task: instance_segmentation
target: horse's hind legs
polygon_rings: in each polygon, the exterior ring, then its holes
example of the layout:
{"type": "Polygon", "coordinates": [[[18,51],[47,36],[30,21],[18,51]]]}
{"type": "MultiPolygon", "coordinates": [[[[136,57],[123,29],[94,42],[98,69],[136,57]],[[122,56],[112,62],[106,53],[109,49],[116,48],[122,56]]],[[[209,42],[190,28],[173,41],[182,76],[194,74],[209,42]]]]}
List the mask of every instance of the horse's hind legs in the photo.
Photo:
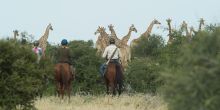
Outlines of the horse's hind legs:
{"type": "Polygon", "coordinates": [[[60,96],[61,92],[61,88],[60,83],[56,83],[55,96],[61,97],[60,96]]]}
{"type": "Polygon", "coordinates": [[[68,99],[70,103],[70,100],[71,91],[71,87],[70,83],[71,83],[70,81],[67,87],[67,91],[68,97],[70,99],[68,99]]]}
{"type": "Polygon", "coordinates": [[[118,91],[119,97],[121,95],[122,91],[122,84],[117,85],[120,87],[118,87],[118,91]]]}

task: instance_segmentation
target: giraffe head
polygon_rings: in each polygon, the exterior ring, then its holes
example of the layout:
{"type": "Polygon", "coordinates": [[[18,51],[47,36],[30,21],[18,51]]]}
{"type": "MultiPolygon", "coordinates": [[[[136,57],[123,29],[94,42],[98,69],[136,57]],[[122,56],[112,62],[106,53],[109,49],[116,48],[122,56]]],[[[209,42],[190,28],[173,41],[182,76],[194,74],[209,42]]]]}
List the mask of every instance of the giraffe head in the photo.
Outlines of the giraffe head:
{"type": "Polygon", "coordinates": [[[184,20],[181,26],[181,29],[183,29],[187,28],[187,24],[184,20]]]}
{"type": "Polygon", "coordinates": [[[133,23],[129,29],[129,31],[133,31],[137,33],[137,29],[135,27],[133,23]]]}
{"type": "Polygon", "coordinates": [[[94,34],[95,34],[95,35],[99,33],[100,34],[105,32],[105,28],[104,27],[100,27],[100,25],[94,34]]]}
{"type": "Polygon", "coordinates": [[[51,22],[48,26],[48,29],[53,30],[53,28],[51,24],[51,22]]]}
{"type": "Polygon", "coordinates": [[[205,20],[202,18],[201,17],[199,23],[200,21],[200,25],[205,25],[205,20]]]}
{"type": "Polygon", "coordinates": [[[114,30],[114,26],[111,24],[109,25],[108,26],[109,30],[112,31],[114,30]]]}
{"type": "Polygon", "coordinates": [[[18,30],[15,30],[13,31],[15,36],[19,36],[19,34],[18,30]]]}
{"type": "Polygon", "coordinates": [[[160,24],[158,25],[162,24],[157,20],[155,19],[151,22],[154,24],[160,24]]]}
{"type": "Polygon", "coordinates": [[[172,18],[169,18],[165,21],[168,21],[166,22],[170,24],[172,20],[170,19],[172,18]]]}

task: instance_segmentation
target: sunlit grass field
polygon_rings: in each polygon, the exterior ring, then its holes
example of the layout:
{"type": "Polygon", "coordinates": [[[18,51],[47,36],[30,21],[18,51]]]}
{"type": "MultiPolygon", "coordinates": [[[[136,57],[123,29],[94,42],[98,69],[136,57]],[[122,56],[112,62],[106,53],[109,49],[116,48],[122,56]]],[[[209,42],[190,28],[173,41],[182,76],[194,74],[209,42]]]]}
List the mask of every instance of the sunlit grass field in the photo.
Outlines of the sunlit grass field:
{"type": "Polygon", "coordinates": [[[167,104],[158,96],[145,95],[141,94],[136,94],[138,95],[122,95],[119,97],[114,97],[105,95],[101,96],[94,96],[90,95],[84,96],[76,95],[71,97],[70,101],[66,100],[68,99],[60,100],[59,98],[55,97],[44,97],[35,101],[35,107],[39,110],[167,110],[167,104]]]}

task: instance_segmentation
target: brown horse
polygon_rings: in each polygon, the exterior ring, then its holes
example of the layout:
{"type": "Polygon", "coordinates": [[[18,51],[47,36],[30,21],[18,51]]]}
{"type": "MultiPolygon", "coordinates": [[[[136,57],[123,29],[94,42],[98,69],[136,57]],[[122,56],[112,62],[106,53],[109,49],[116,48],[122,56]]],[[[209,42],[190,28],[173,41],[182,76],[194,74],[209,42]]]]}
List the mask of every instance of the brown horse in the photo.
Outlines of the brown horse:
{"type": "Polygon", "coordinates": [[[60,94],[62,99],[63,99],[64,93],[66,91],[69,97],[70,100],[71,86],[71,82],[73,79],[72,74],[71,76],[70,65],[67,63],[59,63],[55,65],[55,77],[56,85],[56,89],[58,93],[58,97],[60,97],[60,94]]]}
{"type": "Polygon", "coordinates": [[[110,62],[107,67],[107,70],[105,76],[104,75],[107,90],[107,94],[111,93],[112,95],[116,95],[116,90],[117,90],[119,95],[120,95],[122,91],[123,80],[122,71],[122,67],[121,69],[119,64],[116,64],[112,62],[110,62]],[[117,72],[117,70],[120,71],[122,72],[117,72]],[[110,87],[110,92],[109,90],[110,87]]]}

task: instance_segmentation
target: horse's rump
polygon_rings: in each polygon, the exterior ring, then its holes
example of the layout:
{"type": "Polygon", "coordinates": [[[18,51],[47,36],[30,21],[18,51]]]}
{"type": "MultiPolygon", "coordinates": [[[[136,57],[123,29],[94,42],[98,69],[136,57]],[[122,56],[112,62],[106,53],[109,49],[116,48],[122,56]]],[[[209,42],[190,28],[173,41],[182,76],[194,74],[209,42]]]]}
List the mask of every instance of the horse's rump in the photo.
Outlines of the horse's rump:
{"type": "Polygon", "coordinates": [[[58,63],[57,65],[56,63],[55,70],[55,80],[61,84],[62,85],[66,85],[71,81],[72,77],[69,64],[65,63],[58,63]]]}
{"type": "Polygon", "coordinates": [[[72,77],[70,69],[70,65],[67,63],[59,63],[55,65],[55,75],[56,85],[58,93],[58,97],[60,93],[62,96],[63,99],[64,91],[65,89],[68,93],[68,94],[70,98],[71,85],[72,77]]]}
{"type": "Polygon", "coordinates": [[[115,90],[117,89],[120,96],[121,93],[121,90],[123,82],[123,77],[121,69],[120,64],[115,63],[111,62],[110,62],[107,67],[107,71],[105,75],[106,86],[107,88],[107,93],[109,93],[109,86],[112,94],[113,92],[114,96],[116,92],[115,90]]]}
{"type": "Polygon", "coordinates": [[[112,63],[109,63],[107,67],[107,72],[106,70],[105,76],[106,80],[113,82],[115,81],[116,75],[116,64],[112,63]]]}

